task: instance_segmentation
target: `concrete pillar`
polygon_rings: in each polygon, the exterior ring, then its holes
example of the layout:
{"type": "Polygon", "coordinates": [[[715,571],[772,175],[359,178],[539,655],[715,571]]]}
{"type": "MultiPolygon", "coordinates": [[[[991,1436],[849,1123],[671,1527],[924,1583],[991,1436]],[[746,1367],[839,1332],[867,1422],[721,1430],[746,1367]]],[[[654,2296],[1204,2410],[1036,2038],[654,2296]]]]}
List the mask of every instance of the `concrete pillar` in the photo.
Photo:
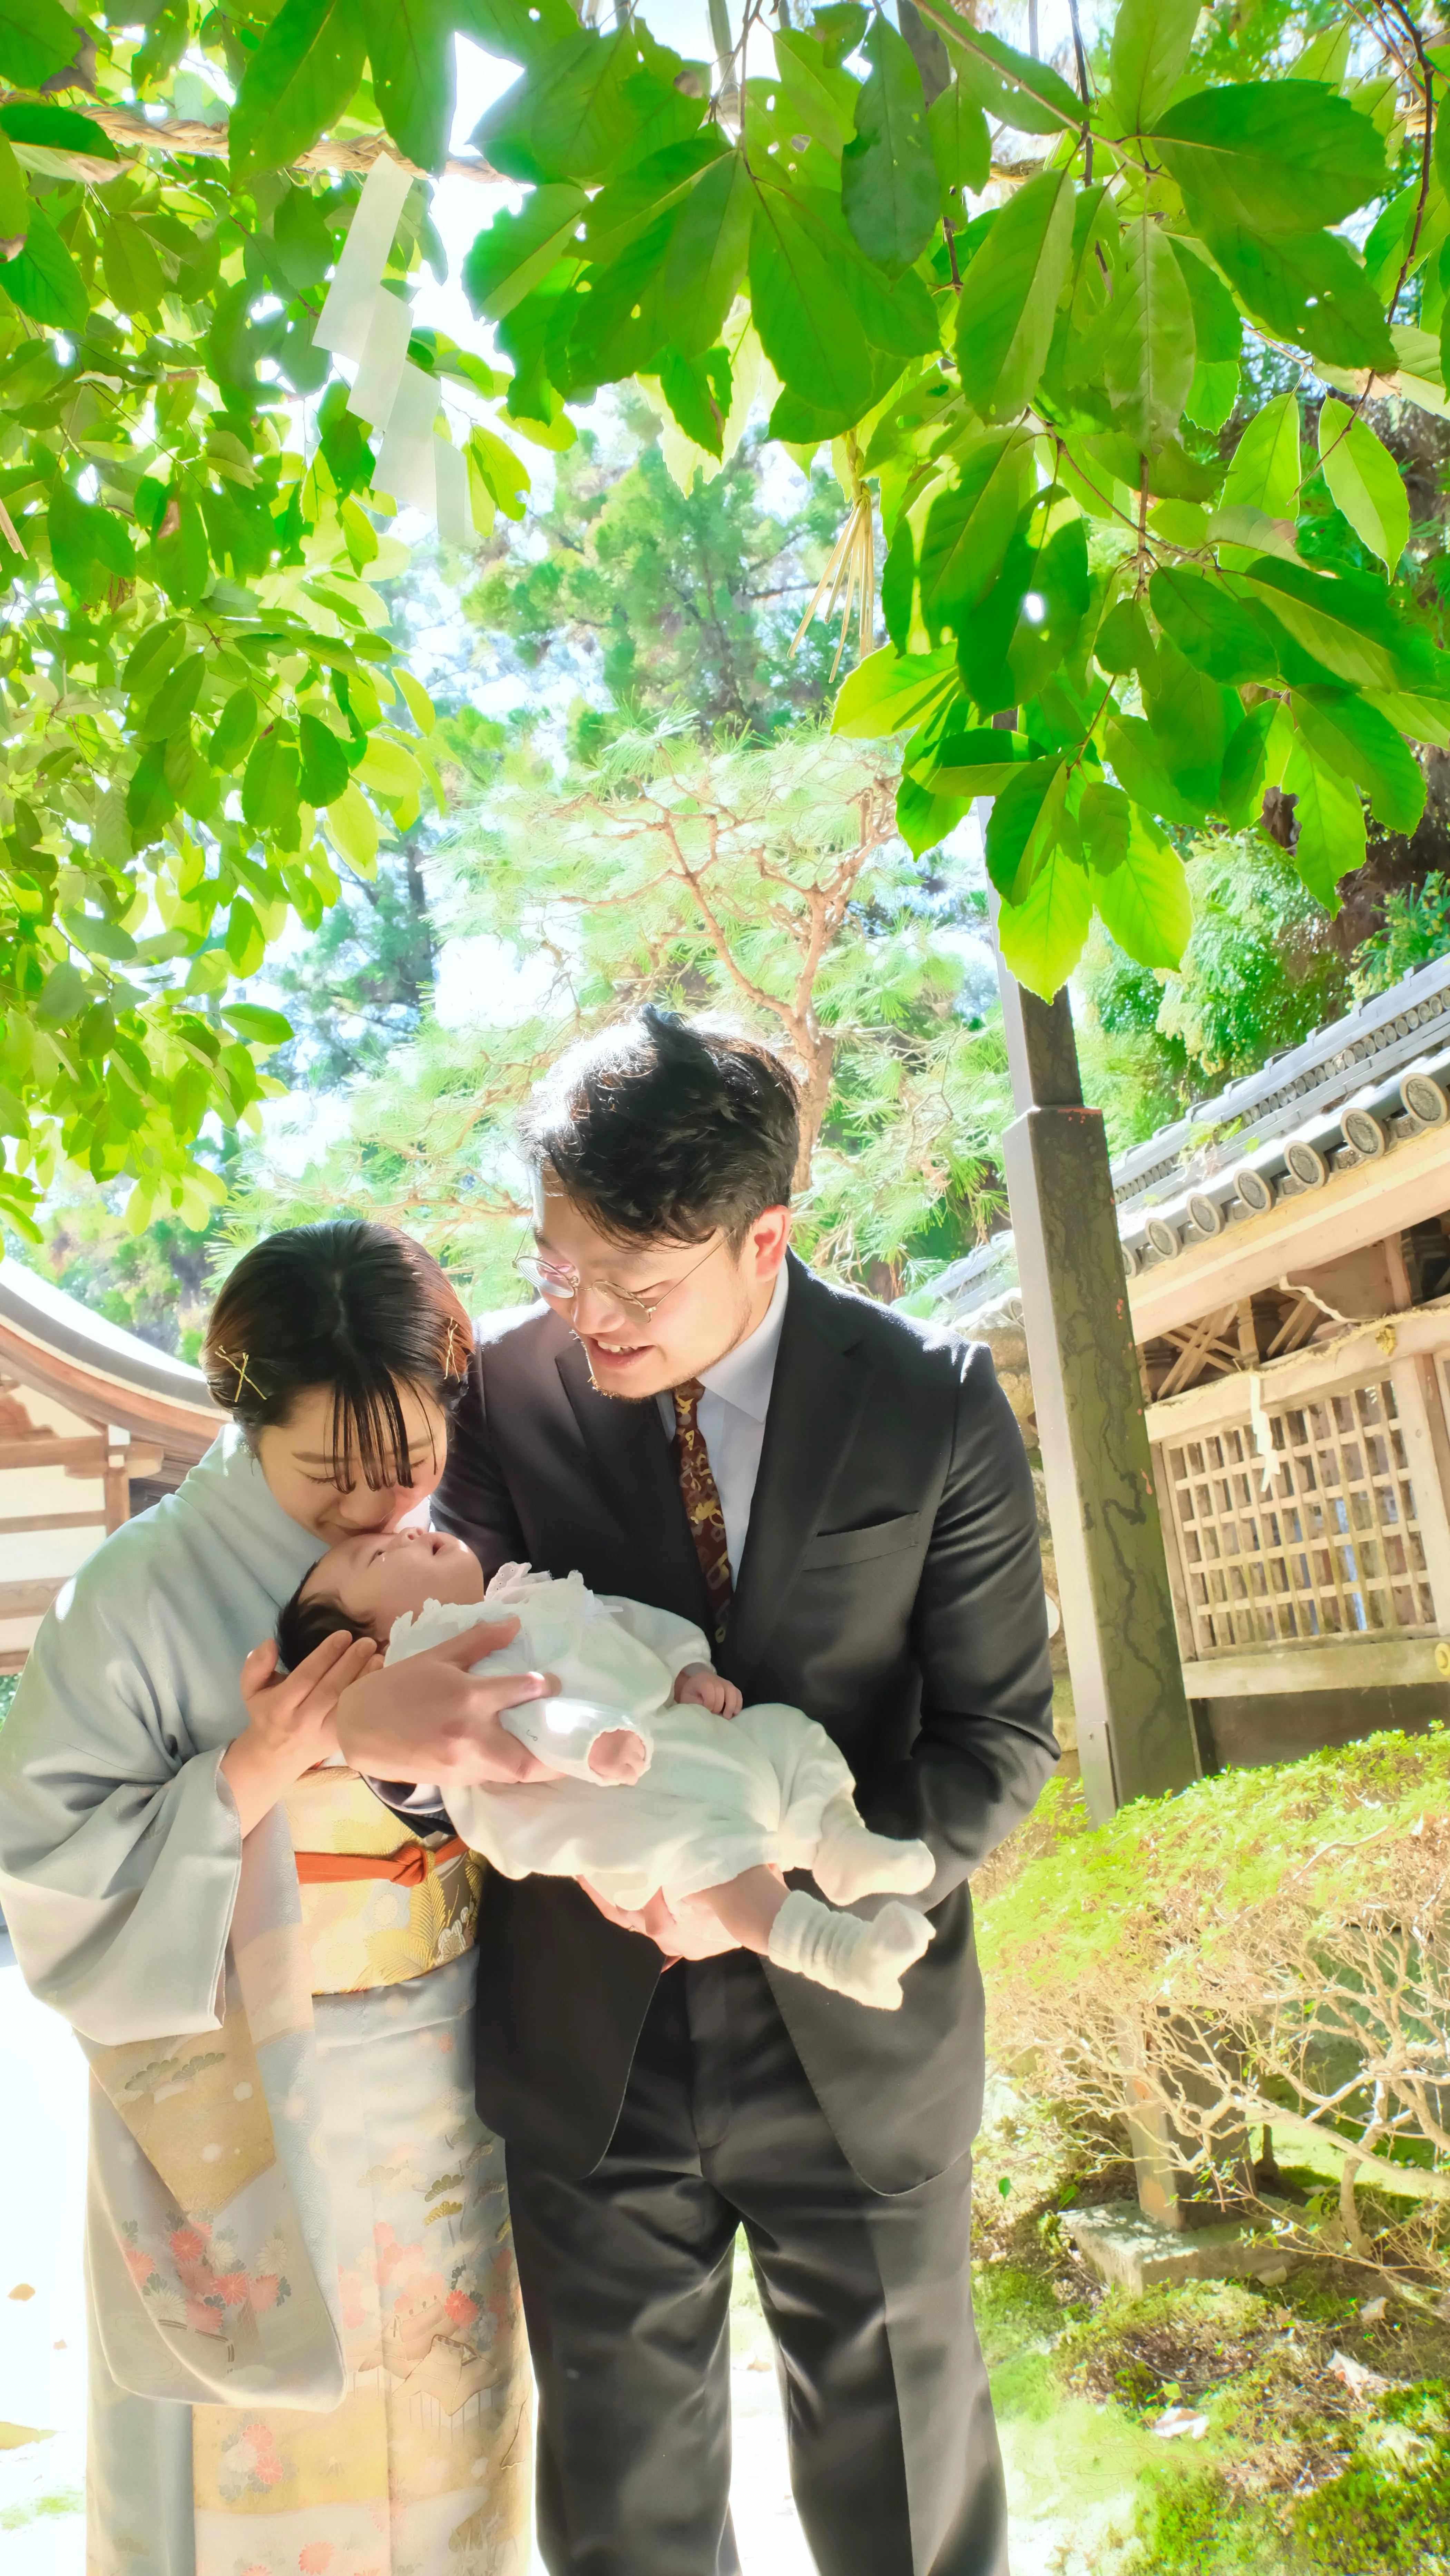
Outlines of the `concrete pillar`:
{"type": "Polygon", "coordinates": [[[1123,1802],[1184,1788],[1198,1771],[1152,1472],[1101,1113],[1084,1106],[1067,990],[1046,1004],[1017,983],[998,957],[998,971],[1016,1118],[1004,1137],[1004,1159],[1019,1268],[1022,1304],[1086,1796],[1094,1822],[1103,1823],[1123,1802]]]}

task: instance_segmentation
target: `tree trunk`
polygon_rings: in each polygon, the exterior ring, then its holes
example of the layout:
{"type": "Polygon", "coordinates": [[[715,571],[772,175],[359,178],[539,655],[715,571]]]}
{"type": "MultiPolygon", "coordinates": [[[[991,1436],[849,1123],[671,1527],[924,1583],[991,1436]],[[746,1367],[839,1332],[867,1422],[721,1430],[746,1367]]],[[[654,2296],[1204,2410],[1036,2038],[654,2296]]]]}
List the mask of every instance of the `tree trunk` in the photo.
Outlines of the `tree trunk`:
{"type": "Polygon", "coordinates": [[[810,1183],[813,1157],[828,1105],[834,1058],[834,1038],[819,1032],[802,1053],[804,1068],[800,1108],[799,1148],[793,1183],[796,1193],[804,1190],[810,1183]]]}

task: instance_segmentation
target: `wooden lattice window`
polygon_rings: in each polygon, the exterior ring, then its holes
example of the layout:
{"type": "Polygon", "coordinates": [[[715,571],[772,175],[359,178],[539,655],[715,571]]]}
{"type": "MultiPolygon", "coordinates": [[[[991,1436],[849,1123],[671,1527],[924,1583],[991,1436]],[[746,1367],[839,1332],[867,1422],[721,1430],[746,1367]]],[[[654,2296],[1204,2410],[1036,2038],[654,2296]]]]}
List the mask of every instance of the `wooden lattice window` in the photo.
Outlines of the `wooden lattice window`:
{"type": "Polygon", "coordinates": [[[1248,1423],[1166,1449],[1172,1509],[1181,1553],[1196,1653],[1201,1656],[1273,1642],[1378,1633],[1424,1633],[1436,1625],[1416,1500],[1393,1385],[1383,1378],[1265,1415],[1272,1451],[1260,1453],[1248,1423]]]}

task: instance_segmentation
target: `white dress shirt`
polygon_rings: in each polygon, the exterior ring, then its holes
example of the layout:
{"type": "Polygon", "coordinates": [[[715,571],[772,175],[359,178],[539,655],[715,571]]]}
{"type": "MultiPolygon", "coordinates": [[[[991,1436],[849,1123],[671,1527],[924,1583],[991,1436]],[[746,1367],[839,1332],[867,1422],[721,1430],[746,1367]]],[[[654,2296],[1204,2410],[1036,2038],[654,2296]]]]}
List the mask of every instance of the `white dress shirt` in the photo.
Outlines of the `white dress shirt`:
{"type": "MultiPolygon", "coordinates": [[[[788,1269],[783,1261],[766,1314],[755,1330],[700,1375],[704,1391],[699,1401],[698,1419],[722,1508],[733,1582],[738,1582],[749,1524],[788,1293],[788,1269]]],[[[667,1391],[656,1398],[665,1430],[673,1442],[677,1428],[673,1395],[667,1391]]]]}

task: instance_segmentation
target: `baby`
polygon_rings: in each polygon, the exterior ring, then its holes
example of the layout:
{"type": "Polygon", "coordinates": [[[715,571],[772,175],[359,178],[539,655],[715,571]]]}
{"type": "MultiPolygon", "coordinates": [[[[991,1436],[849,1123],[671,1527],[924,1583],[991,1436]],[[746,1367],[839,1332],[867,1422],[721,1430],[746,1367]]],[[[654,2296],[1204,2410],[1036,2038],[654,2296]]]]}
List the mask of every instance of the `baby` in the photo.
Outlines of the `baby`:
{"type": "Polygon", "coordinates": [[[544,1669],[559,1678],[561,1694],[506,1710],[501,1722],[552,1771],[549,1782],[448,1789],[445,1800],[458,1833],[508,1878],[550,1874],[582,1879],[621,1909],[638,1910],[659,1889],[673,1909],[703,1905],[742,1946],[869,2007],[899,2009],[901,1975],[926,1949],[935,1929],[921,1911],[891,1902],[869,1920],[833,1909],[872,1893],[923,1891],[935,1870],[928,1846],[871,1833],[856,1811],[850,1768],[824,1731],[797,1709],[769,1702],[742,1711],[740,1692],[711,1669],[704,1635],[684,1620],[629,1600],[591,1594],[577,1573],[562,1582],[509,1565],[485,1588],[479,1563],[465,1543],[433,1531],[403,1530],[386,1537],[366,1533],[327,1552],[280,1615],[278,1641],[289,1666],[340,1627],[386,1644],[388,1664],[444,1646],[489,1612],[519,1618],[519,1635],[471,1669],[488,1675],[544,1669]],[[783,1884],[780,1872],[808,1868],[829,1903],[783,1884]]]}

